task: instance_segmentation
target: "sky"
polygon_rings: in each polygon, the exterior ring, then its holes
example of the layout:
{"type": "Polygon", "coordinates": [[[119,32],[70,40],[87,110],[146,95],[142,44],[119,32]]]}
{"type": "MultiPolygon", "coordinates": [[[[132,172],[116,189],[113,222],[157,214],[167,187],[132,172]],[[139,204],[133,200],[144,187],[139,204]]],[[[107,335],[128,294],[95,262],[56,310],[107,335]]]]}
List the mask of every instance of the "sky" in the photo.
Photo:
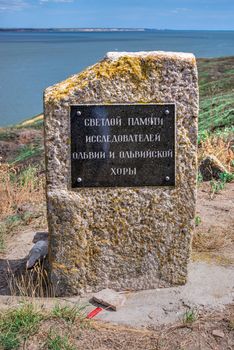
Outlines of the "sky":
{"type": "Polygon", "coordinates": [[[0,0],[0,27],[14,27],[12,28],[25,27],[41,28],[56,27],[68,28],[77,27],[123,27],[167,29],[224,30],[234,30],[234,0],[0,0]]]}

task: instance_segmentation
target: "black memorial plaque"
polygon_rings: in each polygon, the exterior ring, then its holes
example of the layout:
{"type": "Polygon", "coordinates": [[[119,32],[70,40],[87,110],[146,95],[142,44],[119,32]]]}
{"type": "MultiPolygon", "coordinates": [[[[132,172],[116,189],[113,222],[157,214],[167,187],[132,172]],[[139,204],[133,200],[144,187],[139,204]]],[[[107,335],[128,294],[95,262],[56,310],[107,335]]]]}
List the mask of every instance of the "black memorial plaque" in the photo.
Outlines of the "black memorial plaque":
{"type": "Polygon", "coordinates": [[[175,104],[121,104],[119,105],[79,105],[71,106],[71,120],[70,124],[71,136],[71,188],[94,187],[126,187],[149,186],[175,186],[175,104]]]}

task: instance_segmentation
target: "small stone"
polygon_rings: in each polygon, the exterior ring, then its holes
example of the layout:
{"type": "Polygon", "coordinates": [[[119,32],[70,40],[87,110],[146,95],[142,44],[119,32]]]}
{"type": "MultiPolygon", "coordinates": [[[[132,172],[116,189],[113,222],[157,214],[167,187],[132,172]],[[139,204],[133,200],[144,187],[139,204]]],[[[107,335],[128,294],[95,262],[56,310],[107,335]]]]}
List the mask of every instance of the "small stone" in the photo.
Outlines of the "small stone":
{"type": "Polygon", "coordinates": [[[98,303],[106,306],[116,311],[121,307],[123,306],[126,300],[126,297],[123,295],[111,289],[107,289],[104,289],[94,294],[92,298],[93,300],[94,301],[98,303]]]}
{"type": "Polygon", "coordinates": [[[223,338],[224,338],[225,335],[223,331],[221,330],[213,330],[212,335],[216,337],[223,338]]]}
{"type": "Polygon", "coordinates": [[[36,242],[30,251],[28,257],[26,265],[27,269],[31,269],[36,263],[43,259],[45,259],[48,253],[48,240],[40,240],[36,242]]]}
{"type": "Polygon", "coordinates": [[[226,172],[224,173],[228,173],[228,171],[223,164],[219,161],[217,157],[213,155],[207,155],[201,162],[199,168],[201,175],[202,175],[203,181],[209,181],[213,179],[220,179],[220,174],[226,172]]]}

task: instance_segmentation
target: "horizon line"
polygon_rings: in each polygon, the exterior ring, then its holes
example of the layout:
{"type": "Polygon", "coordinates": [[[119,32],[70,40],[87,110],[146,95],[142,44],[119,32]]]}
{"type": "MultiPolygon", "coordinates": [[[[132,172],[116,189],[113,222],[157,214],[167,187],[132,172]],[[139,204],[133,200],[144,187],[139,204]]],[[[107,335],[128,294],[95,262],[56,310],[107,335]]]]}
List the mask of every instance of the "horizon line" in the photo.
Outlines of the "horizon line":
{"type": "Polygon", "coordinates": [[[0,30],[127,30],[131,31],[136,30],[142,31],[146,30],[165,31],[234,31],[234,29],[203,29],[205,28],[197,29],[186,29],[166,28],[160,28],[140,27],[0,27],[0,30]]]}

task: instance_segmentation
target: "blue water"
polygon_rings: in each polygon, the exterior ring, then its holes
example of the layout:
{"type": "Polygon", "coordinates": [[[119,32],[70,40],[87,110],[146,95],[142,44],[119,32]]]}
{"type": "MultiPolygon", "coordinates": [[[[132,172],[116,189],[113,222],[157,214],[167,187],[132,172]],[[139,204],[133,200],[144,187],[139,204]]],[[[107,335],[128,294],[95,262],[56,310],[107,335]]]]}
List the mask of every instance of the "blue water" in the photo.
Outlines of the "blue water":
{"type": "Polygon", "coordinates": [[[94,63],[105,55],[109,51],[128,51],[151,50],[159,50],[193,52],[198,57],[213,57],[234,55],[234,31],[158,31],[152,32],[81,33],[0,33],[0,126],[12,124],[42,112],[43,108],[42,101],[43,90],[47,87],[56,83],[94,63]]]}

